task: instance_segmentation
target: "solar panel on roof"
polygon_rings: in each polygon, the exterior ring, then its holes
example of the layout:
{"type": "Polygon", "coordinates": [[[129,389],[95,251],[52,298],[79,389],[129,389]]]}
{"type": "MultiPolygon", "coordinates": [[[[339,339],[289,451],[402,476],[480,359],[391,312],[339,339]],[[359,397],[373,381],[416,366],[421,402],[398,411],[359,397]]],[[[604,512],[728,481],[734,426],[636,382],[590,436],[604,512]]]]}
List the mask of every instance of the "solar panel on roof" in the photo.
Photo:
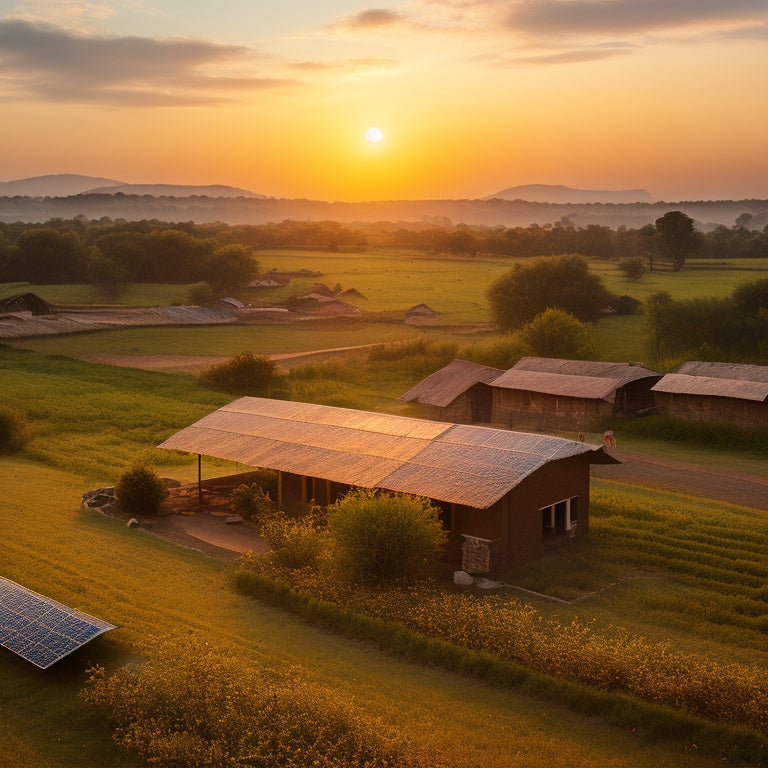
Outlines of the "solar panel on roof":
{"type": "Polygon", "coordinates": [[[0,645],[13,652],[40,668],[45,669],[104,632],[115,629],[114,625],[68,607],[0,576],[0,645]]]}

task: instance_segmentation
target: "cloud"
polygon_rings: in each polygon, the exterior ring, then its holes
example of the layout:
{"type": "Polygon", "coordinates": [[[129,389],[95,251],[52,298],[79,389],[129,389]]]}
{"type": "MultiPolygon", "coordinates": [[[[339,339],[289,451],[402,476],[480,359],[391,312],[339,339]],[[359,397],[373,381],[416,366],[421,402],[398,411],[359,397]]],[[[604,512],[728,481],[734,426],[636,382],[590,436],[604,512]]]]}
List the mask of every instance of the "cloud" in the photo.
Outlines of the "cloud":
{"type": "Polygon", "coordinates": [[[378,29],[385,27],[399,26],[408,23],[407,19],[402,15],[385,9],[371,9],[355,14],[344,21],[341,26],[351,31],[378,29]]]}
{"type": "Polygon", "coordinates": [[[390,69],[396,65],[395,61],[391,59],[381,58],[355,58],[353,59],[330,61],[306,61],[296,62],[289,67],[293,69],[306,72],[331,72],[352,73],[375,70],[390,69]]]}
{"type": "Polygon", "coordinates": [[[13,84],[13,96],[65,102],[119,104],[152,106],[208,103],[237,100],[237,93],[290,85],[292,81],[248,76],[240,77],[210,75],[200,71],[207,67],[246,62],[252,53],[248,48],[194,40],[159,40],[135,37],[108,38],[83,35],[46,24],[28,22],[21,20],[0,20],[0,76],[13,84]]]}
{"type": "MultiPolygon", "coordinates": [[[[506,18],[506,27],[524,33],[550,35],[574,34],[641,33],[670,29],[693,25],[719,23],[743,23],[746,17],[765,18],[768,11],[765,0],[656,0],[524,0],[513,5],[506,18]]],[[[491,2],[488,7],[498,8],[497,3],[491,2]]]]}
{"type": "Polygon", "coordinates": [[[618,46],[609,46],[571,50],[527,56],[517,57],[510,59],[507,64],[517,66],[523,65],[530,66],[555,65],[577,63],[582,63],[607,59],[632,53],[632,46],[618,46]]]}

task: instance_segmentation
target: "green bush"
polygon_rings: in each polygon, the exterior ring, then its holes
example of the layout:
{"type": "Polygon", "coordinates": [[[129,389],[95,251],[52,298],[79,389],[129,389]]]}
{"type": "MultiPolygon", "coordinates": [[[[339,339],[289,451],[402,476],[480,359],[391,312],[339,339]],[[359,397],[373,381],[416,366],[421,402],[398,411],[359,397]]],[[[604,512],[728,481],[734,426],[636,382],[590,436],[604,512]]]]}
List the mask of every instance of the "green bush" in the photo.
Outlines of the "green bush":
{"type": "Polygon", "coordinates": [[[0,406],[0,453],[12,453],[20,450],[26,443],[28,439],[28,427],[26,419],[22,414],[15,410],[6,406],[0,406]]]}
{"type": "Polygon", "coordinates": [[[357,489],[352,491],[328,508],[329,531],[334,544],[334,566],[344,578],[363,578],[376,582],[422,575],[440,555],[447,539],[438,516],[439,512],[425,497],[357,489]]]}
{"type": "Polygon", "coordinates": [[[632,257],[626,257],[619,260],[618,264],[618,268],[627,278],[634,279],[638,279],[643,276],[646,270],[645,264],[642,258],[636,256],[632,257]]]}
{"type": "Polygon", "coordinates": [[[242,484],[232,490],[229,497],[229,507],[234,513],[253,520],[259,520],[273,513],[275,509],[274,503],[270,497],[258,483],[242,484]]]}
{"type": "Polygon", "coordinates": [[[115,486],[115,496],[124,511],[133,514],[145,515],[157,513],[163,501],[168,495],[168,490],[153,468],[140,462],[135,464],[120,476],[115,486]]]}
{"type": "Polygon", "coordinates": [[[530,350],[534,356],[570,359],[589,359],[594,354],[590,340],[590,329],[588,325],[579,321],[571,314],[562,310],[549,308],[535,317],[518,332],[519,338],[530,350]]]}
{"type": "Polygon", "coordinates": [[[251,396],[258,396],[266,394],[280,379],[275,362],[266,356],[260,355],[255,356],[247,350],[222,363],[211,366],[200,377],[201,383],[208,388],[215,389],[232,394],[251,396]]]}
{"type": "Polygon", "coordinates": [[[194,306],[207,306],[215,303],[215,298],[214,293],[210,285],[206,282],[201,281],[190,286],[188,293],[188,302],[194,306]]]}
{"type": "Polygon", "coordinates": [[[322,557],[328,550],[328,538],[324,520],[316,507],[311,512],[296,518],[287,517],[282,511],[262,520],[261,535],[272,549],[271,558],[279,567],[292,570],[317,567],[322,557]]]}
{"type": "Polygon", "coordinates": [[[102,667],[93,668],[81,694],[83,700],[104,710],[116,726],[114,738],[118,744],[152,764],[172,768],[221,768],[229,765],[256,768],[359,768],[387,768],[395,765],[412,768],[432,763],[419,759],[403,739],[389,732],[383,724],[330,690],[293,675],[285,675],[238,660],[236,656],[214,651],[208,643],[186,639],[183,644],[167,641],[152,651],[148,662],[138,670],[125,667],[108,676],[102,667]]]}

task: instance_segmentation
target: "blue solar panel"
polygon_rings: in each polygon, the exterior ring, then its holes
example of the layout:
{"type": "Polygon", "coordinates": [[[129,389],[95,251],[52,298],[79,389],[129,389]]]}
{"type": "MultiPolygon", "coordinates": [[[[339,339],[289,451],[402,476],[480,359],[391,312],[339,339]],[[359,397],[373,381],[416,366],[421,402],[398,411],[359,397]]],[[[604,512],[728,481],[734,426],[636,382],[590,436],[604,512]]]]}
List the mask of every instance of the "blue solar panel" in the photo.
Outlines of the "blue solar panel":
{"type": "Polygon", "coordinates": [[[115,629],[114,625],[63,605],[51,599],[38,594],[0,576],[0,645],[17,654],[40,668],[45,669],[104,632],[115,629]]]}

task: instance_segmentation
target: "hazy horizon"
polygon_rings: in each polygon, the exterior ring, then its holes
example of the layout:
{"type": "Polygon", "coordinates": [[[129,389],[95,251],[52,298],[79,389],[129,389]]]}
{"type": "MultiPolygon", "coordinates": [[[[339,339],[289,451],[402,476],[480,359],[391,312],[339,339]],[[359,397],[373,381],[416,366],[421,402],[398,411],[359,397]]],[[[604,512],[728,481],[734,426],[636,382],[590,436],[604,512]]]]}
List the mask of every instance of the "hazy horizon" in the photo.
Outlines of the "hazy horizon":
{"type": "Polygon", "coordinates": [[[543,184],[590,190],[647,190],[655,201],[768,199],[768,137],[765,131],[765,98],[754,83],[768,63],[768,6],[764,0],[653,2],[646,0],[415,0],[368,5],[357,0],[287,0],[279,5],[228,0],[213,6],[166,1],[13,0],[0,3],[0,92],[5,103],[3,178],[10,180],[69,173],[118,179],[127,184],[229,185],[271,197],[348,201],[481,198],[512,186],[543,184]]]}

